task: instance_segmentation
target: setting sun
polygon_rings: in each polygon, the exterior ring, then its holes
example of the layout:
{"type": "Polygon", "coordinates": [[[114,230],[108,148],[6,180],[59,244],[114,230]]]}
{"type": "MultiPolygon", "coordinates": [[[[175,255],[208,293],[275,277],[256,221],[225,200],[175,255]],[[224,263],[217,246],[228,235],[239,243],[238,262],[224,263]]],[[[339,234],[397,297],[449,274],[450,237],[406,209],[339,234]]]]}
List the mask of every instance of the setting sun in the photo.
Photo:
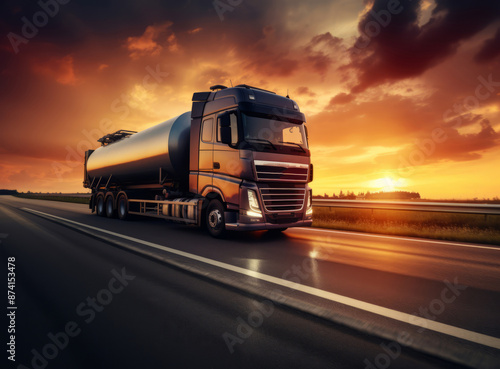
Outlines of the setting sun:
{"type": "Polygon", "coordinates": [[[395,180],[391,177],[384,177],[371,181],[370,186],[374,191],[391,192],[400,190],[404,190],[407,186],[406,181],[402,178],[395,180]]]}

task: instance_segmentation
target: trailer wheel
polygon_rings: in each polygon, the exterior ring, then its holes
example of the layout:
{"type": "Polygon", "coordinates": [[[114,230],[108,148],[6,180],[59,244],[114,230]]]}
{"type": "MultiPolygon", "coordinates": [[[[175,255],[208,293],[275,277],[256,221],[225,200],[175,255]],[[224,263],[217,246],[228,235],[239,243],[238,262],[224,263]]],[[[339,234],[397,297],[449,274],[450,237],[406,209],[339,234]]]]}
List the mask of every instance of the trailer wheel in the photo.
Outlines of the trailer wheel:
{"type": "Polygon", "coordinates": [[[210,201],[206,213],[206,225],[207,229],[211,236],[218,238],[224,237],[226,231],[225,227],[224,212],[224,208],[222,204],[219,200],[214,199],[210,201]]]}
{"type": "Polygon", "coordinates": [[[113,195],[112,197],[111,195],[107,197],[106,202],[106,216],[109,218],[113,218],[115,217],[114,200],[113,195]]]}
{"type": "Polygon", "coordinates": [[[96,208],[96,214],[99,216],[105,216],[106,212],[105,209],[105,205],[104,198],[102,195],[98,195],[97,199],[96,208]]]}
{"type": "Polygon", "coordinates": [[[124,220],[127,218],[128,214],[128,202],[126,196],[123,195],[119,197],[117,207],[117,214],[119,219],[124,220]]]}

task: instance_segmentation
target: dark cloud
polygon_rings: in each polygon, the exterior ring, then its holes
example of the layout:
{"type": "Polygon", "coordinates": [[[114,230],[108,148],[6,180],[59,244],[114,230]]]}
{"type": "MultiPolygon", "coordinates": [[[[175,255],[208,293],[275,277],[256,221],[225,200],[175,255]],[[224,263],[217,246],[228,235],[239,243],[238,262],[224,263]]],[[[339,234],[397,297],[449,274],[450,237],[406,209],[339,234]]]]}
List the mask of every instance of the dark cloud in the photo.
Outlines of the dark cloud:
{"type": "Polygon", "coordinates": [[[444,130],[447,138],[444,142],[436,145],[436,151],[432,156],[433,160],[447,159],[451,158],[455,161],[462,161],[475,160],[482,157],[482,152],[496,146],[500,143],[500,134],[493,129],[490,122],[486,119],[482,119],[479,123],[480,127],[480,132],[469,134],[460,134],[457,130],[450,128],[444,130]]]}
{"type": "Polygon", "coordinates": [[[342,44],[342,39],[332,36],[330,32],[314,36],[304,49],[307,62],[312,66],[313,70],[323,76],[324,76],[327,71],[333,63],[335,53],[340,51],[342,44]]]}
{"type": "MultiPolygon", "coordinates": [[[[174,20],[188,27],[204,16],[216,18],[217,16],[211,3],[200,1],[183,1],[185,2],[152,0],[145,2],[139,2],[131,0],[108,0],[104,1],[96,0],[79,1],[71,0],[57,9],[37,37],[49,39],[54,42],[72,42],[85,39],[90,35],[96,35],[114,38],[125,30],[130,34],[141,32],[147,25],[164,22],[169,19],[174,20]]],[[[17,28],[20,32],[22,24],[22,17],[32,20],[35,13],[42,10],[37,1],[22,0],[18,1],[11,1],[2,2],[1,8],[3,21],[9,25],[14,33],[17,28]]]]}
{"type": "Polygon", "coordinates": [[[475,59],[478,62],[485,62],[490,60],[494,58],[500,54],[500,28],[499,28],[493,38],[486,40],[482,46],[481,50],[476,54],[475,59]]]}
{"type": "Polygon", "coordinates": [[[240,49],[242,53],[248,56],[247,66],[260,74],[265,74],[284,77],[291,75],[300,69],[315,72],[323,78],[336,61],[334,56],[338,56],[344,49],[342,38],[335,37],[329,32],[313,36],[305,45],[299,46],[290,39],[289,35],[279,28],[279,21],[276,19],[277,25],[272,27],[268,26],[263,27],[262,36],[258,41],[251,45],[244,45],[237,41],[233,47],[240,49]]]}
{"type": "MultiPolygon", "coordinates": [[[[194,34],[192,30],[201,29],[209,30],[216,39],[205,46],[214,46],[222,39],[243,45],[252,45],[260,39],[263,27],[268,25],[263,17],[263,2],[244,2],[226,13],[223,23],[219,18],[212,3],[203,0],[171,1],[150,0],[142,2],[132,0],[80,1],[72,0],[64,5],[60,5],[54,16],[50,16],[47,24],[40,28],[35,36],[29,39],[29,43],[20,45],[21,52],[31,47],[31,43],[48,43],[56,45],[68,51],[88,46],[89,42],[107,43],[114,46],[128,37],[140,37],[148,26],[157,25],[172,22],[172,31],[176,34],[194,34]]],[[[9,0],[0,4],[0,32],[5,36],[10,32],[23,36],[22,29],[24,24],[23,17],[31,21],[36,13],[42,11],[37,2],[25,0],[15,1],[9,0]]],[[[7,37],[1,37],[0,46],[1,58],[9,57],[8,52],[13,55],[13,49],[7,37]]]]}
{"type": "Polygon", "coordinates": [[[352,56],[352,64],[346,68],[357,70],[358,76],[358,84],[352,88],[352,92],[361,92],[372,86],[387,82],[418,76],[430,68],[440,63],[454,53],[462,41],[471,37],[495,21],[500,19],[500,2],[495,0],[482,1],[466,0],[436,0],[436,6],[429,21],[424,26],[419,26],[420,1],[401,1],[401,7],[396,9],[392,15],[388,10],[388,2],[384,0],[375,0],[371,9],[361,20],[359,24],[360,36],[351,50],[352,56]]]}
{"type": "Polygon", "coordinates": [[[269,52],[261,53],[255,49],[248,63],[247,61],[247,67],[256,71],[260,74],[269,76],[286,77],[291,75],[299,68],[299,63],[296,59],[285,54],[285,55],[278,52],[269,52]]]}
{"type": "Polygon", "coordinates": [[[325,32],[327,33],[317,35],[313,37],[306,48],[309,51],[313,49],[317,46],[321,46],[323,48],[335,48],[339,46],[342,42],[342,39],[332,36],[330,32],[325,32]]]}

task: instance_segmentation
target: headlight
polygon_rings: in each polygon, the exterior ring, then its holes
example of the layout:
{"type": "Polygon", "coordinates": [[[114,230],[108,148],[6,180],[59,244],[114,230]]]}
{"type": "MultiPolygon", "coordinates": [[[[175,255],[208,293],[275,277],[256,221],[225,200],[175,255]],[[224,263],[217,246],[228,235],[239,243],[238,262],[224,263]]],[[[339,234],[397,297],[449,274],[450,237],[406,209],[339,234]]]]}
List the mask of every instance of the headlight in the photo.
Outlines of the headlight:
{"type": "Polygon", "coordinates": [[[246,212],[248,216],[257,217],[261,217],[262,213],[257,199],[257,195],[255,191],[248,189],[247,192],[248,201],[250,210],[246,212]]]}
{"type": "Polygon", "coordinates": [[[309,190],[307,202],[307,206],[306,215],[308,216],[313,214],[312,201],[312,190],[309,190]]]}

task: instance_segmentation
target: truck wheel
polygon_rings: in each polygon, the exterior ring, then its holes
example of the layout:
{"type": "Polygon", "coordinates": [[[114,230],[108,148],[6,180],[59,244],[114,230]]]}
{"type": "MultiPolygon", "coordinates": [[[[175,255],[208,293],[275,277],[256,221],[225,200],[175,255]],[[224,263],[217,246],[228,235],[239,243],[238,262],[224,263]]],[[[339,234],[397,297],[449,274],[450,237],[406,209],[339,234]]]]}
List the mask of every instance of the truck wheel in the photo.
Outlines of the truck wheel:
{"type": "Polygon", "coordinates": [[[99,196],[97,197],[96,210],[96,214],[99,216],[105,216],[105,207],[104,198],[103,196],[99,196]]]}
{"type": "Polygon", "coordinates": [[[218,238],[222,237],[225,233],[224,207],[219,200],[213,199],[209,204],[206,213],[206,225],[207,229],[211,236],[218,238]]]}
{"type": "Polygon", "coordinates": [[[106,216],[109,218],[114,218],[115,216],[114,201],[113,196],[108,196],[106,200],[106,216]]]}
{"type": "Polygon", "coordinates": [[[124,220],[127,218],[128,214],[128,202],[126,197],[122,195],[119,199],[118,201],[117,210],[118,218],[122,220],[124,220]]]}

